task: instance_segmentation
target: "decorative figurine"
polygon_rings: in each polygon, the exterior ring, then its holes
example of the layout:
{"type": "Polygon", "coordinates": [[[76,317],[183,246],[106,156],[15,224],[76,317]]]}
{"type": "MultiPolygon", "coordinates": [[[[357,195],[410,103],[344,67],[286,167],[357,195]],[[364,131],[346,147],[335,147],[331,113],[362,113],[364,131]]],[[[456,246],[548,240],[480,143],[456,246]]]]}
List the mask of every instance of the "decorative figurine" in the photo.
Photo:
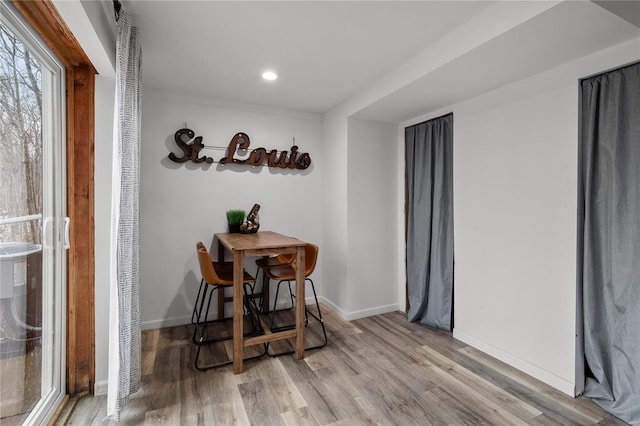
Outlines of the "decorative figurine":
{"type": "Polygon", "coordinates": [[[247,216],[245,221],[240,227],[240,232],[248,234],[251,233],[256,233],[258,230],[260,225],[257,216],[260,206],[259,204],[254,204],[254,205],[247,216]]]}

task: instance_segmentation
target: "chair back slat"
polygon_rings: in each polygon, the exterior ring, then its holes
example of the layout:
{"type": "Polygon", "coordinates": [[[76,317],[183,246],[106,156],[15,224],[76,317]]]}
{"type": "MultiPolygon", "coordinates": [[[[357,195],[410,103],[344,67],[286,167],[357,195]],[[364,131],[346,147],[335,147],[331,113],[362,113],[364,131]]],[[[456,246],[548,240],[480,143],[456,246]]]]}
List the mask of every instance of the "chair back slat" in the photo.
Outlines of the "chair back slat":
{"type": "Polygon", "coordinates": [[[197,248],[198,258],[200,269],[203,279],[209,284],[213,285],[222,283],[222,281],[217,274],[214,267],[210,256],[208,251],[202,242],[198,242],[196,245],[197,248]]]}
{"type": "MultiPolygon", "coordinates": [[[[311,244],[307,244],[305,247],[305,278],[311,275],[315,269],[316,265],[319,248],[317,245],[311,244]]],[[[294,271],[298,270],[297,269],[296,265],[295,256],[291,265],[294,271]]]]}
{"type": "Polygon", "coordinates": [[[305,248],[305,277],[310,276],[313,272],[316,266],[319,247],[313,244],[308,244],[305,248]]]}

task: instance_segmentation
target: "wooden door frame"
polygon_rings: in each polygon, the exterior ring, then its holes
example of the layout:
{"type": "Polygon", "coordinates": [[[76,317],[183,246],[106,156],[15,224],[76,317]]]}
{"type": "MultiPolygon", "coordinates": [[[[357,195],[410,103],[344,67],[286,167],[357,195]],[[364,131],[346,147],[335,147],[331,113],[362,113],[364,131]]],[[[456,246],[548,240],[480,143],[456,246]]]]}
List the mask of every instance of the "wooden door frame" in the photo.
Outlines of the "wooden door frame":
{"type": "Polygon", "coordinates": [[[96,70],[80,45],[50,0],[12,0],[12,3],[64,65],[66,72],[66,116],[67,214],[70,219],[70,248],[67,254],[67,286],[66,317],[67,321],[66,366],[66,389],[69,396],[87,390],[92,392],[95,380],[94,271],[94,106],[95,78],[96,70]]]}

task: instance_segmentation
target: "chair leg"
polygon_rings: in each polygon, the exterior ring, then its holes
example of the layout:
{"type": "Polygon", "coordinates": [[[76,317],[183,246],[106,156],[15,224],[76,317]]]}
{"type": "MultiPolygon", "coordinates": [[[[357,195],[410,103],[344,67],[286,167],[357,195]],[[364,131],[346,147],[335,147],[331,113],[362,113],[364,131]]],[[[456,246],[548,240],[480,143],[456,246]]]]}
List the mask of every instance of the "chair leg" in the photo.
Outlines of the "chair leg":
{"type": "Polygon", "coordinates": [[[209,294],[205,312],[203,318],[202,315],[205,301],[208,290],[208,287],[205,287],[203,293],[202,298],[198,312],[196,322],[194,326],[194,333],[192,338],[192,342],[197,345],[201,345],[210,342],[204,340],[204,337],[207,323],[207,319],[210,307],[212,297],[215,291],[218,290],[218,286],[213,286],[209,294]]]}
{"type": "Polygon", "coordinates": [[[294,296],[291,289],[291,285],[290,281],[282,280],[277,283],[275,298],[272,312],[270,329],[274,327],[275,321],[275,316],[276,312],[286,310],[291,310],[294,306],[294,296]],[[289,290],[291,302],[291,306],[287,308],[277,309],[277,305],[280,286],[283,282],[287,282],[289,286],[289,290]]]}
{"type": "Polygon", "coordinates": [[[276,289],[276,294],[274,299],[274,303],[272,311],[274,312],[276,311],[289,310],[293,308],[294,304],[294,299],[295,297],[292,291],[290,281],[284,280],[278,282],[276,289]],[[289,286],[289,290],[291,302],[291,304],[288,308],[277,309],[278,296],[279,292],[280,286],[283,282],[287,282],[289,286]]]}
{"type": "MultiPolygon", "coordinates": [[[[295,305],[296,295],[294,295],[291,286],[291,281],[286,281],[288,285],[289,293],[290,293],[291,305],[288,309],[292,309],[295,305]]],[[[308,318],[306,306],[306,300],[305,302],[305,328],[308,324],[308,318]]],[[[306,281],[309,278],[305,278],[306,281]]],[[[282,282],[284,281],[281,281],[278,285],[282,282]]],[[[272,322],[272,327],[273,325],[273,320],[272,322]]],[[[280,310],[284,310],[286,309],[282,309],[280,310]]]]}
{"type": "Polygon", "coordinates": [[[275,322],[275,317],[277,310],[277,304],[280,286],[281,282],[283,281],[279,281],[276,287],[276,292],[274,298],[274,304],[272,309],[271,320],[270,329],[273,329],[275,322]]]}
{"type": "Polygon", "coordinates": [[[194,304],[194,308],[192,314],[191,323],[195,325],[196,324],[197,316],[198,309],[197,308],[203,289],[206,291],[205,282],[204,284],[204,279],[201,279],[201,281],[196,300],[194,304]]]}
{"type": "MultiPolygon", "coordinates": [[[[207,322],[217,322],[215,321],[207,321],[211,300],[215,290],[223,291],[225,287],[217,286],[212,286],[206,305],[206,309],[203,317],[203,311],[208,287],[204,287],[204,290],[198,311],[192,341],[197,346],[194,363],[195,369],[199,371],[203,371],[232,364],[234,360],[225,361],[207,365],[199,365],[202,347],[204,345],[232,339],[232,337],[204,339],[207,322]]],[[[249,313],[250,320],[252,325],[252,330],[244,333],[244,337],[254,333],[256,328],[249,303],[256,309],[255,301],[253,295],[251,284],[243,285],[245,305],[249,313]]],[[[262,352],[252,357],[245,358],[244,361],[256,359],[264,356],[267,352],[267,346],[263,344],[262,352]]]]}
{"type": "MultiPolygon", "coordinates": [[[[313,313],[309,311],[309,314],[319,321],[321,325],[324,337],[324,342],[320,345],[315,348],[320,348],[325,346],[328,341],[327,337],[326,330],[319,303],[315,289],[315,287],[312,278],[305,278],[310,282],[314,296],[316,306],[318,314],[317,318],[313,313]]],[[[305,313],[309,310],[305,309],[305,313]]]]}
{"type": "MultiPolygon", "coordinates": [[[[195,369],[199,371],[205,371],[221,367],[232,364],[234,360],[225,361],[217,363],[210,364],[202,366],[198,364],[202,345],[198,345],[197,347],[195,363],[195,369]]],[[[251,357],[243,358],[244,362],[264,357],[267,352],[267,345],[263,343],[263,348],[262,352],[256,355],[251,357]]]]}
{"type": "MultiPolygon", "coordinates": [[[[260,304],[256,306],[258,306],[260,312],[262,312],[264,304],[264,291],[265,285],[268,285],[269,283],[265,283],[264,281],[267,275],[263,273],[263,278],[260,289],[260,304]]],[[[258,278],[260,275],[260,267],[257,267],[255,275],[256,281],[254,281],[253,294],[254,292],[254,301],[255,299],[255,286],[257,286],[258,278]]],[[[267,302],[267,307],[268,305],[268,300],[267,302]]]]}
{"type": "Polygon", "coordinates": [[[294,306],[294,295],[291,288],[291,281],[287,281],[289,292],[290,293],[291,307],[292,309],[294,306]]]}
{"type": "Polygon", "coordinates": [[[253,291],[253,285],[246,283],[248,284],[244,284],[244,304],[250,320],[252,329],[251,334],[255,334],[257,329],[262,332],[260,325],[259,318],[254,320],[254,315],[259,316],[260,311],[255,301],[255,297],[253,291]],[[247,289],[251,290],[250,294],[247,289]]]}
{"type": "MultiPolygon", "coordinates": [[[[317,315],[315,314],[306,307],[306,301],[302,301],[302,303],[305,303],[305,327],[308,323],[308,318],[307,314],[312,316],[314,318],[320,323],[324,337],[323,342],[318,345],[310,347],[305,347],[305,351],[309,350],[318,349],[324,347],[328,342],[327,334],[326,329],[319,304],[313,281],[309,278],[305,278],[305,281],[309,280],[314,297],[317,310],[317,315]]],[[[267,354],[272,357],[288,354],[294,353],[296,350],[287,351],[273,354],[269,352],[269,345],[267,342],[267,354]]],[[[272,322],[272,331],[278,331],[295,328],[295,324],[281,327],[273,328],[273,320],[272,322]]],[[[297,297],[296,300],[297,303],[297,297]]]]}

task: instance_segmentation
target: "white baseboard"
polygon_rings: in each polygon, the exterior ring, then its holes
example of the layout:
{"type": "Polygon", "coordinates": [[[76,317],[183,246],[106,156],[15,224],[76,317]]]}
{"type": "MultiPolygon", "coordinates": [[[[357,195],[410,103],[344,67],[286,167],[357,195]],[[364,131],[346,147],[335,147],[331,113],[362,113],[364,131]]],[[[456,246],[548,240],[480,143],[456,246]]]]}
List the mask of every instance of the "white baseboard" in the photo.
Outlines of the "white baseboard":
{"type": "Polygon", "coordinates": [[[346,320],[346,318],[347,314],[339,307],[329,300],[321,296],[319,298],[319,302],[324,305],[326,306],[340,317],[346,320]]]}
{"type": "Polygon", "coordinates": [[[521,371],[551,386],[572,397],[574,397],[575,384],[544,369],[530,363],[524,360],[487,343],[473,337],[459,330],[454,328],[453,333],[453,337],[521,371]]]}
{"type": "Polygon", "coordinates": [[[348,321],[367,317],[386,313],[398,311],[400,308],[399,304],[392,304],[388,305],[384,305],[365,309],[351,312],[347,313],[345,320],[349,320],[348,321]]]}
{"type": "Polygon", "coordinates": [[[94,385],[94,396],[98,396],[107,395],[108,389],[108,383],[107,379],[102,381],[96,382],[94,385]]]}
{"type": "Polygon", "coordinates": [[[191,316],[183,317],[167,319],[162,319],[147,321],[141,323],[141,329],[144,330],[156,329],[176,326],[188,324],[191,322],[191,316]]]}
{"type": "MultiPolygon", "coordinates": [[[[318,297],[319,303],[323,304],[347,321],[353,320],[400,310],[400,304],[395,304],[383,305],[355,311],[347,312],[327,299],[322,296],[318,297]]],[[[162,319],[147,321],[141,323],[141,329],[146,330],[170,327],[189,324],[191,320],[191,316],[186,317],[182,317],[166,319],[162,319]]],[[[312,297],[305,297],[305,301],[307,305],[314,305],[316,300],[312,297]]],[[[282,303],[278,303],[277,308],[279,309],[288,307],[288,301],[282,301],[282,303]]]]}
{"type": "Polygon", "coordinates": [[[347,321],[363,318],[375,315],[382,314],[390,312],[394,312],[400,309],[399,304],[394,304],[378,306],[361,310],[349,312],[345,311],[335,304],[327,299],[323,297],[319,297],[320,302],[328,307],[342,318],[347,321]]]}
{"type": "MultiPolygon", "coordinates": [[[[175,327],[179,325],[191,324],[191,316],[183,317],[153,320],[149,321],[145,321],[140,324],[140,328],[143,330],[154,330],[158,328],[175,327]]],[[[311,305],[317,303],[313,297],[305,297],[306,305],[311,305]]],[[[283,302],[283,305],[277,307],[286,307],[283,302]]],[[[228,312],[228,315],[231,315],[231,312],[228,312]]]]}

